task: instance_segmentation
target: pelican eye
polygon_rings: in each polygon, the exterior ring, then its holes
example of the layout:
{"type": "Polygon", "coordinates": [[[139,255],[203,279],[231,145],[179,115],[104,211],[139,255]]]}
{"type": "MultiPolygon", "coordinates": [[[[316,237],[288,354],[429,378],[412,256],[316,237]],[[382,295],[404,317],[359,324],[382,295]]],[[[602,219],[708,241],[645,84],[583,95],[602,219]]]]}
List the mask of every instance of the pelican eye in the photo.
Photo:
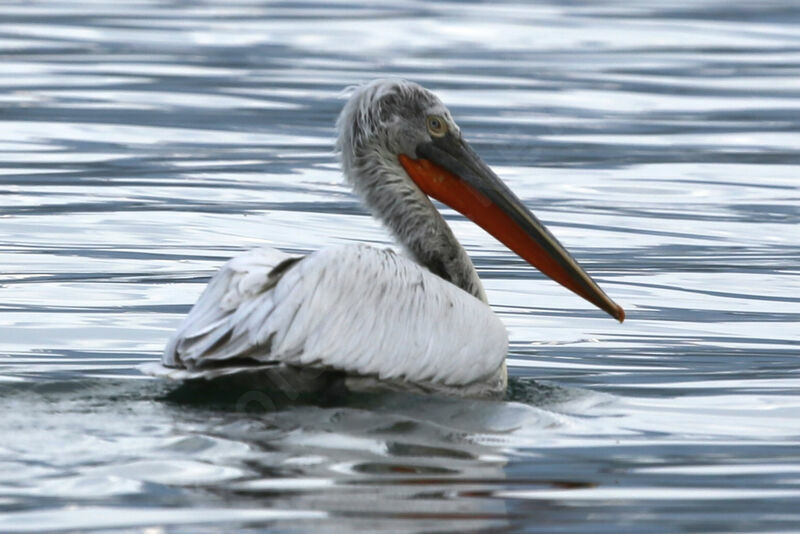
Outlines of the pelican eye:
{"type": "Polygon", "coordinates": [[[444,119],[440,116],[434,115],[429,115],[426,120],[427,128],[430,134],[436,137],[442,137],[447,133],[448,129],[447,124],[444,119]]]}

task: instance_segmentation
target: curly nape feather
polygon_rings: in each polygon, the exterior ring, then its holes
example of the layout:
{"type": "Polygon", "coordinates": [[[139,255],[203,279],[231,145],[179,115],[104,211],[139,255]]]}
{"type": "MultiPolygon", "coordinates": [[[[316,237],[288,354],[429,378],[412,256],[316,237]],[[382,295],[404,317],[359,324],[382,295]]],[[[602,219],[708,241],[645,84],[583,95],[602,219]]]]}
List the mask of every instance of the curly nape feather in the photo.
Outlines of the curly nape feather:
{"type": "Polygon", "coordinates": [[[337,121],[338,137],[336,146],[346,178],[373,213],[390,229],[395,237],[417,261],[432,272],[486,302],[485,292],[471,260],[431,201],[409,177],[398,161],[399,153],[416,158],[415,147],[420,140],[418,132],[425,132],[424,121],[427,114],[436,113],[450,118],[449,112],[435,95],[415,83],[396,79],[380,79],[354,88],[337,121]],[[419,127],[408,128],[408,123],[419,127]]]}

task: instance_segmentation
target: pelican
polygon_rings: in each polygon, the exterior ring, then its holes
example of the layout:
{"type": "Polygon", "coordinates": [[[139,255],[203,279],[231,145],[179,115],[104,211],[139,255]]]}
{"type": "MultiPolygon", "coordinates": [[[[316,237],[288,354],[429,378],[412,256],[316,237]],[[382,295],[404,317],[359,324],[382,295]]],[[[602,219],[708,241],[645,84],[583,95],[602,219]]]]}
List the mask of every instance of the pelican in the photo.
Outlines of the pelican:
{"type": "Polygon", "coordinates": [[[334,375],[344,379],[347,388],[355,390],[412,390],[470,397],[496,397],[504,394],[507,383],[506,356],[508,344],[507,330],[488,305],[486,294],[472,261],[430,199],[436,199],[471,219],[535,268],[622,322],[625,311],[608,297],[560,243],[476,154],[440,98],[416,83],[397,79],[379,79],[355,88],[337,120],[337,150],[345,178],[366,205],[402,245],[403,253],[356,244],[329,247],[304,256],[293,255],[271,248],[259,248],[233,258],[217,272],[165,348],[161,363],[147,365],[144,372],[180,380],[208,379],[243,373],[270,373],[285,387],[302,387],[287,377],[334,375]]]}

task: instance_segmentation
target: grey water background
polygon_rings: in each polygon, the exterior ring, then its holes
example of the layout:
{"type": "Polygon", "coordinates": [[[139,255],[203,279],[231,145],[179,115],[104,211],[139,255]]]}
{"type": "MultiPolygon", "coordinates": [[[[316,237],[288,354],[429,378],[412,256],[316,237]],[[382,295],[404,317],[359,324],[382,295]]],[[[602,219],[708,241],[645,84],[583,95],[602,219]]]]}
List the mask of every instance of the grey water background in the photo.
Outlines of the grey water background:
{"type": "Polygon", "coordinates": [[[800,532],[800,110],[800,6],[792,0],[750,2],[684,1],[646,2],[437,3],[225,2],[4,1],[0,6],[0,532],[68,531],[179,532],[315,531],[456,532],[800,532]],[[629,313],[621,326],[525,265],[476,226],[449,210],[443,211],[475,261],[494,309],[509,328],[511,388],[505,403],[402,396],[353,398],[330,405],[298,404],[271,411],[258,391],[202,403],[174,399],[174,386],[140,376],[135,365],[157,359],[165,341],[218,266],[237,253],[266,244],[304,253],[334,243],[363,242],[390,247],[389,237],[348,192],[331,152],[343,87],[381,75],[408,77],[438,92],[478,151],[629,313]]]}

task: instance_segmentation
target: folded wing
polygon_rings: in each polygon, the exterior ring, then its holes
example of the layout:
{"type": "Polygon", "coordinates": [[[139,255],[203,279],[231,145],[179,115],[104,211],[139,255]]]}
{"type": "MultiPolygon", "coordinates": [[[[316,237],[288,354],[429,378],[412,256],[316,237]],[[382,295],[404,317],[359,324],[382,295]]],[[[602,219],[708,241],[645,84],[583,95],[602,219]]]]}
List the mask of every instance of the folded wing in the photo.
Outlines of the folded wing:
{"type": "Polygon", "coordinates": [[[160,372],[150,372],[180,378],[210,377],[278,365],[335,370],[387,380],[436,383],[452,386],[467,384],[494,374],[503,363],[507,347],[507,334],[503,325],[486,304],[395,252],[359,245],[326,248],[308,256],[292,256],[270,248],[255,249],[228,262],[215,276],[166,347],[160,372]]]}

